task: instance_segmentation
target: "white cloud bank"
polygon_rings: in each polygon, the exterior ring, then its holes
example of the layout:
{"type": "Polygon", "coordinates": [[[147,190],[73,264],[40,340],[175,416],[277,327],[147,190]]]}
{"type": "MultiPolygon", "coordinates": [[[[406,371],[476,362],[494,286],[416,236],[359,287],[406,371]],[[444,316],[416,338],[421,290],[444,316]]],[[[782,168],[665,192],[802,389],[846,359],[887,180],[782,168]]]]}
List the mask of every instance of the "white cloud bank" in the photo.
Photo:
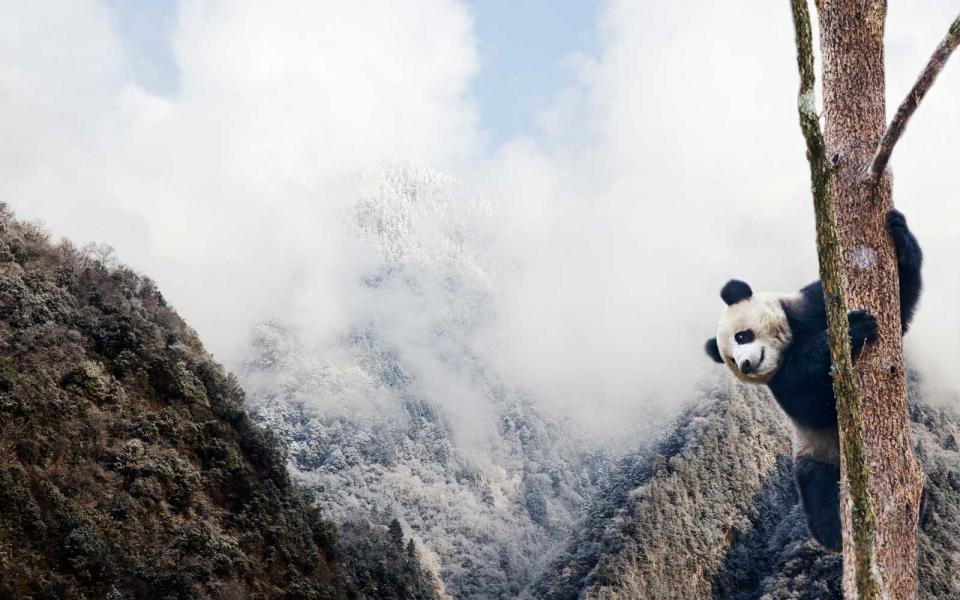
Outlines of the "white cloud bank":
{"type": "MultiPolygon", "coordinates": [[[[52,230],[79,241],[104,239],[118,248],[123,259],[151,275],[220,356],[229,359],[253,321],[279,312],[299,314],[322,332],[335,332],[349,310],[353,275],[336,213],[352,196],[352,172],[360,166],[391,157],[420,159],[493,193],[500,225],[495,246],[507,268],[497,287],[499,327],[483,340],[489,356],[543,399],[601,427],[626,426],[652,407],[664,407],[712,366],[700,351],[722,307],[716,291],[728,277],[742,277],[759,289],[794,289],[817,277],[804,148],[794,112],[797,80],[788,3],[746,1],[661,3],[610,0],[599,24],[600,53],[569,59],[579,80],[543,111],[541,138],[516,140],[486,158],[467,85],[478,64],[469,11],[456,0],[357,2],[184,2],[173,41],[181,78],[176,98],[151,97],[135,84],[105,9],[92,2],[5,3],[0,34],[0,193],[22,216],[43,218],[52,230]]],[[[920,110],[894,156],[897,201],[927,250],[926,293],[907,345],[924,370],[946,389],[960,390],[960,275],[954,259],[960,249],[960,207],[955,198],[960,168],[960,66],[951,63],[920,110]]],[[[889,103],[899,102],[957,10],[952,1],[891,2],[888,26],[889,103]]]]}
{"type": "Polygon", "coordinates": [[[0,169],[0,193],[22,216],[42,218],[52,230],[76,240],[105,240],[115,246],[123,259],[151,275],[221,357],[229,357],[255,320],[296,309],[299,290],[330,289],[329,294],[311,294],[311,310],[337,317],[336,278],[342,275],[337,210],[348,199],[357,166],[397,157],[412,158],[452,168],[472,155],[477,141],[473,107],[464,90],[477,65],[469,14],[454,0],[325,2],[183,2],[172,41],[180,72],[179,94],[172,99],[148,95],[135,84],[106,10],[98,3],[68,1],[57,5],[5,2],[0,40],[0,133],[4,140],[0,169]]]}

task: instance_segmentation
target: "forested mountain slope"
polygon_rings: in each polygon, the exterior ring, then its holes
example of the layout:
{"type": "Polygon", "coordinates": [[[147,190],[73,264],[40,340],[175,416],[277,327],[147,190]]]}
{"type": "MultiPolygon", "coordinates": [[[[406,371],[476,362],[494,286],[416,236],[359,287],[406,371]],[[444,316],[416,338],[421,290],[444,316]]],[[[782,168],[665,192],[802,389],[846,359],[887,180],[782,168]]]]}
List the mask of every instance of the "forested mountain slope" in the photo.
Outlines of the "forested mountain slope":
{"type": "MultiPolygon", "coordinates": [[[[703,387],[703,397],[677,419],[675,430],[661,441],[655,451],[622,460],[617,476],[602,486],[566,551],[531,589],[531,597],[551,599],[709,598],[741,600],[827,600],[840,597],[840,555],[827,553],[810,540],[793,484],[787,423],[764,390],[718,379],[703,387]]],[[[920,536],[920,598],[929,599],[960,597],[960,453],[957,442],[960,431],[960,418],[952,409],[928,407],[917,401],[919,385],[911,384],[913,432],[918,454],[928,476],[929,505],[927,520],[920,536]]]]}
{"type": "Polygon", "coordinates": [[[311,496],[292,485],[272,435],[251,423],[241,408],[245,399],[238,382],[211,359],[194,333],[166,303],[151,281],[115,263],[103,248],[76,249],[66,242],[53,245],[39,227],[15,221],[4,206],[0,210],[0,598],[184,599],[189,598],[435,598],[432,579],[421,575],[417,553],[399,536],[379,527],[354,528],[338,543],[335,526],[322,518],[311,496]]]}
{"type": "Polygon", "coordinates": [[[248,359],[238,372],[249,396],[248,407],[254,418],[280,434],[296,479],[316,493],[326,514],[345,525],[359,514],[384,525],[396,518],[424,553],[424,562],[442,578],[447,593],[456,598],[517,598],[561,545],[608,461],[572,424],[551,413],[518,387],[501,377],[475,348],[475,340],[495,318],[491,265],[475,225],[486,218],[486,203],[460,194],[454,181],[415,164],[398,164],[368,175],[365,192],[347,217],[354,241],[372,257],[354,276],[360,287],[352,294],[355,308],[333,340],[318,343],[296,325],[277,321],[262,324],[254,331],[248,359]]]}

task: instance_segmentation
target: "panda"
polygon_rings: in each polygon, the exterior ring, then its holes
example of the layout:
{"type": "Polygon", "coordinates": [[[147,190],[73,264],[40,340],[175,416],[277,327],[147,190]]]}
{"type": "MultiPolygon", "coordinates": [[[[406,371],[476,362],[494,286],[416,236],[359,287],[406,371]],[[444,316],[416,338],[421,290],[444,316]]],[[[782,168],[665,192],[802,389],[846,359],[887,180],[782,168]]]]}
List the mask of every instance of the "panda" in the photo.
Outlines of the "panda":
{"type": "MultiPolygon", "coordinates": [[[[795,432],[793,444],[795,480],[812,537],[826,548],[838,552],[842,544],[839,500],[840,460],[836,406],[831,377],[831,360],[822,286],[820,280],[808,285],[795,294],[755,293],[744,281],[730,280],[719,293],[727,306],[720,320],[715,338],[707,340],[706,353],[718,363],[725,363],[736,378],[746,383],[767,385],[780,406],[792,422],[795,432]]],[[[886,225],[895,245],[899,277],[901,321],[906,332],[920,296],[922,252],[903,215],[897,210],[887,213],[886,225]]],[[[877,335],[877,320],[865,310],[855,310],[848,313],[852,355],[855,360],[866,343],[874,341],[877,335]]]]}

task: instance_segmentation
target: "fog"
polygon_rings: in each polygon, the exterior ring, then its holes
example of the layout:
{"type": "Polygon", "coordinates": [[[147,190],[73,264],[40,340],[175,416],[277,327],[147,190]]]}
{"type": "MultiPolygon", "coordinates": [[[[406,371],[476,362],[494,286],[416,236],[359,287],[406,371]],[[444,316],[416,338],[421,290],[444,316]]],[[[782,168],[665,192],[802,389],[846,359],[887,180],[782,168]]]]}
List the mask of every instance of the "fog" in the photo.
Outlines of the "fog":
{"type": "MultiPolygon", "coordinates": [[[[795,105],[797,78],[788,2],[606,2],[596,25],[600,51],[567,57],[573,84],[542,107],[539,135],[490,148],[467,87],[480,65],[470,10],[458,0],[368,0],[361,2],[182,2],[171,37],[180,78],[174,95],[158,97],[139,85],[108,10],[96,2],[4,3],[0,34],[0,193],[22,218],[42,220],[50,231],[79,243],[94,240],[112,244],[123,261],[151,276],[219,358],[235,365],[256,322],[277,317],[308,331],[317,345],[333,339],[370,306],[358,295],[358,278],[374,262],[344,218],[363,190],[360,174],[392,160],[416,161],[459,181],[444,210],[455,216],[463,205],[470,234],[493,306],[489,324],[470,335],[477,353],[544,404],[593,430],[628,429],[648,415],[673,409],[713,365],[701,352],[722,308],[717,290],[730,277],[744,278],[758,290],[793,290],[817,278],[812,206],[795,105]],[[477,205],[463,199],[482,200],[484,218],[472,219],[477,205]]],[[[954,259],[960,250],[960,208],[955,197],[960,168],[960,65],[949,64],[894,153],[895,198],[926,250],[925,294],[906,348],[937,395],[960,391],[960,276],[954,259]]],[[[907,90],[958,10],[951,1],[891,2],[887,33],[889,113],[907,90]]],[[[390,314],[394,342],[412,358],[424,354],[422,305],[401,299],[376,309],[390,314]]],[[[483,411],[480,398],[465,389],[457,402],[467,421],[483,411]]],[[[426,388],[458,389],[421,359],[426,388]]],[[[414,231],[429,245],[436,230],[427,219],[414,231]]]]}

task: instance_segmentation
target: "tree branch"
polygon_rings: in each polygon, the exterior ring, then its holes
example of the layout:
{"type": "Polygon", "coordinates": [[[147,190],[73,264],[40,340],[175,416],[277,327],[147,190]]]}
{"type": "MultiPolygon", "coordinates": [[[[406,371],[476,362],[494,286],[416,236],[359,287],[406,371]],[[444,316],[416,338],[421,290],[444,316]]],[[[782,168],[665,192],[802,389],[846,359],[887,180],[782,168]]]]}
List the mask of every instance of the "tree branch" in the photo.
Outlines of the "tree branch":
{"type": "Polygon", "coordinates": [[[900,105],[894,117],[879,143],[867,172],[867,180],[871,182],[877,182],[885,170],[895,145],[899,140],[908,122],[954,50],[960,45],[960,16],[958,16],[931,57],[907,96],[900,105]]]}
{"type": "Polygon", "coordinates": [[[807,0],[791,0],[796,33],[797,59],[801,82],[798,97],[798,109],[801,129],[806,140],[808,152],[807,156],[810,163],[814,197],[825,197],[831,201],[829,187],[830,173],[826,155],[825,143],[819,124],[819,117],[815,104],[815,85],[816,79],[812,43],[812,32],[807,0]]]}
{"type": "Polygon", "coordinates": [[[859,392],[853,370],[845,294],[844,272],[834,214],[832,174],[815,104],[815,74],[812,44],[812,31],[807,0],[791,0],[794,24],[796,32],[797,60],[801,83],[798,96],[798,110],[801,129],[806,140],[816,220],[818,255],[823,286],[833,370],[833,386],[836,399],[846,490],[851,501],[850,524],[852,534],[845,544],[845,551],[854,553],[858,599],[875,600],[881,597],[875,550],[876,519],[869,491],[870,474],[866,453],[859,392]]]}

